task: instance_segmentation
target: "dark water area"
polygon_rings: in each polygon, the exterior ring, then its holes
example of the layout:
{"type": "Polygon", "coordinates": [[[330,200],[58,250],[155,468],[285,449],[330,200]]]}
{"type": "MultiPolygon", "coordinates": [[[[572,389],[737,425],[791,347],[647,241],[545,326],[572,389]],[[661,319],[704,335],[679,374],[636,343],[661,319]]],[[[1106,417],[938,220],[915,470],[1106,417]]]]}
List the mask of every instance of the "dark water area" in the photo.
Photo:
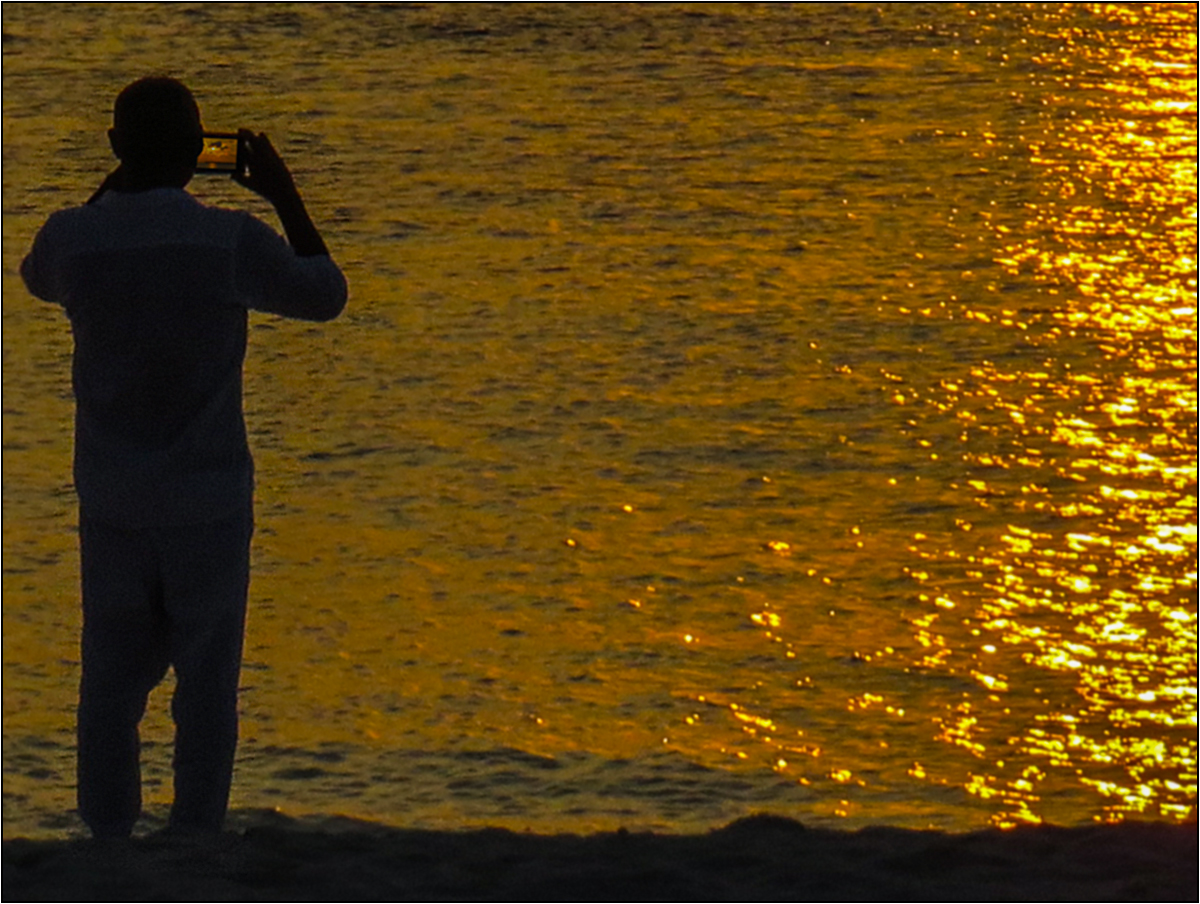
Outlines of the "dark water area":
{"type": "MultiPolygon", "coordinates": [[[[246,373],[247,418],[258,469],[257,520],[234,806],[345,814],[423,828],[703,830],[758,810],[843,829],[875,824],[939,828],[1187,817],[1196,801],[1196,16],[1194,4],[895,4],[168,4],[6,4],[3,21],[4,557],[4,834],[71,834],[78,615],[68,330],[61,313],[28,297],[16,271],[37,227],[52,210],[84,201],[111,166],[104,135],[115,93],[143,73],[173,73],[194,88],[208,127],[265,129],[279,145],[352,288],[346,315],[319,327],[254,315],[246,373]]],[[[169,798],[169,686],[151,698],[144,771],[152,821],[169,798]]],[[[199,176],[190,188],[201,200],[274,215],[234,184],[199,176]]]]}

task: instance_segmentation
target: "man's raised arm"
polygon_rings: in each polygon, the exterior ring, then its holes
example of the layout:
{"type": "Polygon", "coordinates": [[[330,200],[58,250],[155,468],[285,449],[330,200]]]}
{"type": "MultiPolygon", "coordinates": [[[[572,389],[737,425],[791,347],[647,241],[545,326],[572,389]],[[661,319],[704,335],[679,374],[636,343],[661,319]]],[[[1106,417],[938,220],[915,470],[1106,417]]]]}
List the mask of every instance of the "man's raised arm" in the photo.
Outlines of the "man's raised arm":
{"type": "Polygon", "coordinates": [[[248,130],[241,130],[238,135],[246,150],[247,172],[234,175],[235,180],[258,194],[271,203],[280,219],[290,244],[298,256],[306,257],[330,254],[323,239],[308,213],[287,166],[264,133],[255,134],[248,130]]]}

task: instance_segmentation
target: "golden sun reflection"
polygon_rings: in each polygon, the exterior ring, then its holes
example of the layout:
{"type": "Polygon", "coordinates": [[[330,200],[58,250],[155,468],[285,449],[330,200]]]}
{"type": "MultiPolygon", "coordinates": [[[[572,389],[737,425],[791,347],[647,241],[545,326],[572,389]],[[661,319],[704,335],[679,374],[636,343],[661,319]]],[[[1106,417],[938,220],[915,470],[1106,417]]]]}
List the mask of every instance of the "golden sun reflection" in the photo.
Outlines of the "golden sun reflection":
{"type": "MultiPolygon", "coordinates": [[[[1006,749],[995,770],[972,774],[964,787],[979,798],[1002,801],[998,824],[1036,820],[1047,769],[1073,771],[1108,801],[1108,813],[1181,818],[1194,811],[1196,796],[1196,554],[1196,382],[1197,108],[1195,8],[1091,6],[1099,25],[1094,33],[1069,29],[1049,35],[1059,46],[1038,57],[1048,109],[1074,111],[1069,116],[1046,114],[1027,137],[1030,164],[1039,177],[1025,223],[991,226],[1001,247],[995,258],[1012,280],[1035,279],[1052,306],[1046,311],[1003,312],[1044,354],[1044,366],[1020,372],[989,362],[973,369],[970,381],[942,381],[939,409],[957,412],[977,503],[995,523],[967,564],[989,590],[972,601],[963,593],[923,594],[927,614],[912,620],[917,642],[928,650],[921,667],[950,666],[963,629],[987,641],[964,672],[1007,713],[1020,705],[1004,674],[1022,663],[1046,675],[1019,737],[987,737],[987,707],[965,701],[948,709],[938,737],[985,760],[1006,749]],[[946,621],[947,599],[968,612],[961,625],[946,621]]],[[[919,544],[930,563],[949,559],[945,551],[919,544]]],[[[966,311],[967,318],[997,320],[996,312],[966,311]]]]}

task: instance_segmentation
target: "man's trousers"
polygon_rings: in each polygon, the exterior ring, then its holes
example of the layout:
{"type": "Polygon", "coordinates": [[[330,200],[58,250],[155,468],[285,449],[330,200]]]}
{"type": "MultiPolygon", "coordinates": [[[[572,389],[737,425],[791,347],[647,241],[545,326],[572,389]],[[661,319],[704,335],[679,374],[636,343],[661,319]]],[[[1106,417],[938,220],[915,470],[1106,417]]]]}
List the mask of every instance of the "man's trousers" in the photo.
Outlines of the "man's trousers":
{"type": "Polygon", "coordinates": [[[96,837],[128,836],[141,811],[140,744],[138,728],[150,693],[173,666],[177,683],[170,708],[175,722],[174,795],[170,825],[182,831],[219,831],[227,808],[237,739],[237,698],[249,577],[249,552],[254,520],[249,510],[243,515],[205,524],[132,530],[81,518],[80,529],[83,610],[82,669],[78,715],[78,802],[80,815],[96,837]]]}

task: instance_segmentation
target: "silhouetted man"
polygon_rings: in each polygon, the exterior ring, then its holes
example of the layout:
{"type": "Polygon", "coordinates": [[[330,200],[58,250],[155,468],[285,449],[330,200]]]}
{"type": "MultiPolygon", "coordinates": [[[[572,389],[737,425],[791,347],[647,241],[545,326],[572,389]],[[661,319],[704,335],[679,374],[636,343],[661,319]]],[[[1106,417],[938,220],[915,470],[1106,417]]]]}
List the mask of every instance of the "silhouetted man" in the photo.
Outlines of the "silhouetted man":
{"type": "Polygon", "coordinates": [[[265,135],[241,132],[249,169],[234,178],[273,204],[288,240],[245,212],[205,207],[185,191],[203,144],[199,110],[188,88],[173,79],[149,78],[130,84],[116,99],[110,143],[121,163],[86,205],[58,212],[42,228],[20,270],[33,295],[64,306],[74,334],[73,385],[76,404],[74,483],[79,497],[83,619],[82,670],[78,716],[78,799],[80,814],[96,837],[128,837],[141,810],[138,726],[150,692],[173,666],[177,682],[173,699],[175,796],[169,826],[184,832],[219,832],[227,808],[237,736],[237,695],[249,574],[253,472],[242,410],[242,376],[249,308],[313,321],[334,319],[346,304],[346,286],[282,161],[265,135]]]}

